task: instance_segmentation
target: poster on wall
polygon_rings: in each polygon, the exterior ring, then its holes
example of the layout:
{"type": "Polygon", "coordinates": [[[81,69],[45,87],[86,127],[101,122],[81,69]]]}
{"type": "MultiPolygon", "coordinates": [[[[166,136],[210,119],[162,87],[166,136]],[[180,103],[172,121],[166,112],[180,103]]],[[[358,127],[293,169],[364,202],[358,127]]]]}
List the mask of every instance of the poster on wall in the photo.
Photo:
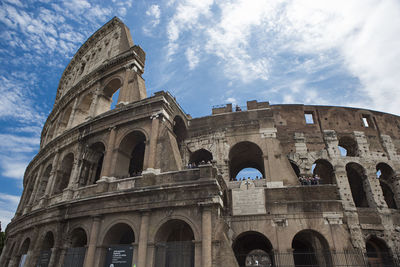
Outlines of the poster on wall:
{"type": "Polygon", "coordinates": [[[112,246],[107,248],[106,262],[105,267],[132,267],[133,247],[134,246],[128,245],[125,246],[122,245],[118,246],[112,246]]]}

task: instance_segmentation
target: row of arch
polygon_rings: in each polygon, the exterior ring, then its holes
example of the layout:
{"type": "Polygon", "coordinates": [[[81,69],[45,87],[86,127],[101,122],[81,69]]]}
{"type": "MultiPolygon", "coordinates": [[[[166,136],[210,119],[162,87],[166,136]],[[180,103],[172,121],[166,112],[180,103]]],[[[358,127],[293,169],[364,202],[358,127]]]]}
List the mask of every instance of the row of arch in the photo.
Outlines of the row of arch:
{"type": "MultiPolygon", "coordinates": [[[[237,236],[232,244],[232,248],[239,266],[258,266],[265,267],[274,266],[277,260],[292,261],[295,266],[333,266],[333,261],[329,244],[323,235],[314,230],[306,229],[299,232],[293,237],[292,244],[293,253],[289,254],[276,253],[269,239],[264,235],[255,231],[244,232],[237,236]],[[292,260],[287,259],[292,256],[292,260]]],[[[154,266],[162,267],[176,266],[181,267],[194,267],[195,251],[194,247],[195,235],[190,225],[181,219],[172,219],[161,225],[155,236],[155,243],[154,266]]],[[[70,266],[79,267],[84,265],[86,250],[88,243],[88,235],[84,228],[77,227],[68,233],[66,248],[64,255],[59,251],[54,249],[56,245],[54,234],[50,231],[46,232],[41,242],[39,254],[30,253],[36,258],[30,260],[36,264],[42,263],[46,266],[56,258],[63,261],[63,266],[70,266]]],[[[110,227],[106,233],[99,247],[101,251],[97,255],[99,259],[99,266],[109,266],[110,257],[107,255],[115,249],[122,251],[132,250],[137,237],[129,224],[119,222],[110,227]]],[[[375,236],[370,236],[366,242],[367,257],[370,263],[380,265],[392,262],[390,251],[385,241],[375,236]]],[[[25,263],[29,251],[33,249],[31,238],[26,238],[18,250],[15,241],[8,253],[14,256],[18,262],[25,263]]],[[[128,264],[132,265],[132,253],[126,257],[130,258],[128,264]]],[[[8,266],[11,257],[9,257],[5,266],[8,266]]]]}
{"type": "MultiPolygon", "coordinates": [[[[11,259],[14,258],[22,267],[28,261],[39,266],[47,266],[52,261],[58,261],[63,262],[62,266],[69,267],[80,267],[84,265],[89,240],[87,231],[82,227],[76,227],[67,234],[66,243],[61,244],[66,250],[60,250],[61,246],[57,248],[54,232],[50,231],[46,232],[39,246],[39,251],[34,253],[33,241],[29,237],[23,240],[20,246],[14,242],[8,252],[9,256],[4,266],[8,266],[11,259]],[[29,260],[27,255],[31,255],[35,258],[29,260]]],[[[194,266],[194,245],[195,235],[190,225],[185,221],[178,219],[171,219],[160,226],[155,235],[155,247],[156,249],[154,257],[155,266],[165,267],[176,266],[194,266]]],[[[128,223],[118,222],[111,226],[105,234],[96,254],[99,259],[99,266],[103,266],[110,261],[111,257],[108,255],[114,250],[129,250],[133,252],[133,245],[138,241],[133,229],[128,223]]],[[[129,261],[127,265],[131,266],[133,253],[131,253],[124,259],[129,261]]]]}
{"type": "Polygon", "coordinates": [[[46,143],[62,133],[66,130],[84,122],[90,117],[94,117],[111,109],[115,108],[120,101],[119,96],[120,89],[123,84],[123,79],[117,76],[110,79],[99,93],[90,91],[90,92],[84,94],[73,102],[69,103],[64,109],[64,110],[54,121],[47,131],[43,136],[46,140],[46,143]]]}
{"type": "MultiPolygon", "coordinates": [[[[353,200],[356,207],[371,207],[375,204],[372,203],[372,195],[369,199],[366,192],[370,192],[368,182],[367,184],[368,179],[366,171],[359,163],[351,162],[345,166],[347,178],[348,178],[353,200]]],[[[383,196],[388,208],[397,209],[399,205],[395,195],[396,190],[394,181],[395,173],[391,166],[382,162],[376,165],[376,178],[379,179],[379,184],[382,190],[383,196]]],[[[318,175],[321,179],[321,184],[335,184],[335,174],[334,169],[330,162],[324,159],[319,159],[314,162],[311,169],[313,175],[318,175]]],[[[290,161],[292,167],[297,176],[300,177],[300,170],[296,163],[292,161],[290,161]]]]}
{"type": "MultiPolygon", "coordinates": [[[[95,184],[104,175],[104,162],[106,154],[106,144],[103,140],[99,140],[92,143],[86,144],[80,144],[80,148],[76,149],[79,153],[72,151],[65,151],[60,154],[62,158],[54,160],[44,165],[44,169],[34,172],[26,187],[24,201],[22,207],[28,204],[33,204],[38,203],[43,196],[61,194],[69,185],[81,187],[95,184]],[[37,186],[34,182],[38,180],[37,186]]],[[[112,165],[113,163],[111,176],[118,178],[124,178],[138,176],[142,173],[145,163],[146,151],[148,150],[149,140],[148,135],[144,129],[137,129],[127,133],[122,137],[115,148],[109,148],[110,153],[116,152],[115,159],[108,159],[112,165]]],[[[178,144],[181,144],[186,135],[186,128],[183,120],[180,116],[176,116],[173,121],[173,130],[178,144]]]]}
{"type": "MultiPolygon", "coordinates": [[[[235,254],[239,266],[243,266],[250,267],[254,266],[267,267],[278,265],[302,267],[321,266],[326,267],[343,265],[348,267],[348,260],[341,262],[340,259],[347,255],[342,255],[338,256],[332,253],[328,243],[324,236],[315,230],[307,229],[299,232],[294,236],[291,243],[292,249],[292,253],[286,253],[276,252],[268,238],[264,235],[255,231],[244,232],[237,237],[233,243],[232,248],[235,254]]],[[[391,253],[385,241],[375,236],[370,236],[366,241],[366,247],[368,262],[374,266],[392,266],[393,262],[391,253]]],[[[364,264],[362,255],[357,261],[356,254],[352,255],[350,253],[347,257],[353,258],[354,262],[350,263],[359,266],[364,264]]]]}

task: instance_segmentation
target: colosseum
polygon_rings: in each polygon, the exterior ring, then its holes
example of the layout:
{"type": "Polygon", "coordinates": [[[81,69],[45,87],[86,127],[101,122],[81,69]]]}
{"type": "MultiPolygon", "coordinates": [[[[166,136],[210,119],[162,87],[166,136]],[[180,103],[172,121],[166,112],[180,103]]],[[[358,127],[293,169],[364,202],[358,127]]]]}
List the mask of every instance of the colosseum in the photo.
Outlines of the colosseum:
{"type": "Polygon", "coordinates": [[[117,18],[113,18],[90,37],[75,54],[61,76],[53,109],[43,127],[39,152],[27,167],[23,181],[24,189],[16,214],[6,231],[7,239],[0,261],[0,266],[131,267],[206,267],[295,266],[299,267],[368,266],[399,266],[400,246],[400,116],[370,110],[335,106],[289,105],[271,105],[267,102],[248,101],[246,108],[236,108],[229,104],[212,108],[209,116],[194,118],[186,114],[171,94],[163,91],[147,96],[144,78],[145,52],[133,42],[128,28],[117,18]],[[241,177],[241,171],[249,168],[257,170],[260,175],[256,178],[241,177]],[[112,105],[112,96],[118,92],[117,104],[112,105]]]}

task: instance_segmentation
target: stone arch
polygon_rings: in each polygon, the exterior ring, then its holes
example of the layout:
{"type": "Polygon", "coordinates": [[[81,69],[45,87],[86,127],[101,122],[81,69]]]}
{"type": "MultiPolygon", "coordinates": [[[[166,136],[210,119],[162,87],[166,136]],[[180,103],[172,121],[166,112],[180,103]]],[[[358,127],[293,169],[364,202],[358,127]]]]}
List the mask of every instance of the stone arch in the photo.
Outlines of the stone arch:
{"type": "Polygon", "coordinates": [[[125,135],[121,141],[118,147],[118,152],[116,166],[116,176],[121,178],[126,177],[130,177],[140,175],[143,169],[145,149],[146,149],[146,138],[145,134],[141,131],[135,130],[125,135]]]}
{"type": "Polygon", "coordinates": [[[93,93],[91,92],[89,92],[83,95],[78,103],[77,108],[75,111],[74,117],[73,120],[74,120],[73,125],[78,125],[83,122],[88,118],[91,104],[92,102],[93,97],[93,93]]]}
{"type": "Polygon", "coordinates": [[[255,266],[255,262],[258,262],[259,266],[264,267],[270,266],[274,264],[273,259],[273,247],[270,241],[266,236],[259,232],[253,231],[247,231],[238,235],[233,242],[232,247],[234,253],[239,266],[255,266]]]}
{"type": "Polygon", "coordinates": [[[293,257],[295,266],[332,266],[332,260],[329,245],[327,241],[323,235],[318,232],[314,230],[308,229],[300,231],[294,236],[292,241],[293,257]]]}
{"type": "Polygon", "coordinates": [[[23,266],[27,259],[28,252],[31,248],[30,247],[31,240],[28,236],[22,243],[19,250],[19,256],[20,254],[19,261],[20,265],[23,266]]]}
{"type": "Polygon", "coordinates": [[[395,188],[394,181],[395,173],[393,169],[389,164],[381,162],[377,164],[376,168],[377,172],[377,177],[379,181],[385,201],[388,207],[389,208],[393,209],[397,209],[398,207],[397,203],[396,202],[396,198],[394,192],[395,192],[395,188]]]}
{"type": "Polygon", "coordinates": [[[351,191],[354,203],[356,207],[369,207],[368,198],[367,200],[366,191],[366,187],[365,180],[367,179],[365,170],[361,165],[357,163],[351,162],[346,165],[346,171],[351,191]]]}
{"type": "Polygon", "coordinates": [[[158,229],[160,229],[166,223],[171,220],[177,220],[182,221],[189,225],[192,230],[193,231],[195,240],[197,241],[201,239],[201,237],[200,232],[201,234],[200,228],[196,223],[189,218],[183,215],[172,215],[170,216],[165,218],[159,221],[155,228],[153,229],[157,229],[156,231],[150,234],[149,232],[149,240],[153,241],[151,242],[156,242],[156,236],[158,229]]]}
{"type": "Polygon", "coordinates": [[[393,266],[393,258],[389,248],[384,240],[379,238],[375,236],[370,236],[366,241],[366,246],[367,256],[368,262],[370,266],[393,266]]]}
{"type": "Polygon", "coordinates": [[[79,175],[79,185],[84,186],[94,184],[100,179],[103,163],[105,152],[105,145],[100,141],[93,143],[87,147],[84,153],[84,156],[82,160],[81,167],[79,175]]]}
{"type": "Polygon", "coordinates": [[[71,266],[82,267],[83,265],[84,260],[86,252],[86,247],[88,243],[88,238],[87,231],[82,227],[76,227],[68,234],[67,243],[67,247],[68,247],[64,261],[64,265],[62,266],[71,266]]]}
{"type": "Polygon", "coordinates": [[[246,168],[253,168],[257,170],[262,174],[263,178],[265,178],[265,171],[264,164],[263,153],[259,146],[252,142],[247,141],[243,141],[235,144],[229,151],[229,171],[231,180],[235,179],[238,173],[242,170],[246,168]]]}
{"type": "MultiPolygon", "coordinates": [[[[339,138],[338,141],[339,151],[341,147],[342,148],[345,150],[344,156],[348,156],[353,157],[358,156],[358,146],[357,142],[354,138],[354,137],[346,135],[339,138]]],[[[341,154],[343,154],[343,151],[341,151],[341,154]]]]}
{"type": "Polygon", "coordinates": [[[54,194],[58,194],[62,193],[64,189],[68,186],[71,176],[74,163],[74,154],[71,152],[64,156],[60,166],[57,171],[57,178],[54,186],[53,193],[54,194]]]}
{"type": "Polygon", "coordinates": [[[296,162],[292,161],[294,160],[289,160],[289,162],[294,172],[297,177],[300,177],[300,169],[296,162]]]}
{"type": "Polygon", "coordinates": [[[335,176],[334,169],[332,165],[328,160],[323,159],[319,159],[314,162],[313,167],[314,167],[312,171],[314,176],[318,175],[320,178],[319,184],[334,184],[335,182],[335,176]]]}
{"type": "Polygon", "coordinates": [[[44,266],[47,266],[49,263],[52,252],[52,248],[53,248],[55,243],[54,238],[53,232],[48,230],[42,238],[42,241],[40,245],[40,250],[39,255],[37,261],[38,262],[44,266]]]}
{"type": "Polygon", "coordinates": [[[48,164],[43,173],[41,176],[41,178],[38,189],[37,188],[36,199],[35,201],[37,202],[44,196],[49,179],[52,171],[52,163],[48,164]]]}
{"type": "Polygon", "coordinates": [[[178,146],[179,151],[181,151],[181,147],[183,143],[187,136],[187,128],[184,121],[181,116],[177,115],[174,117],[173,124],[173,132],[175,135],[175,136],[178,146]]]}
{"type": "Polygon", "coordinates": [[[205,163],[210,162],[213,160],[213,156],[211,152],[205,149],[201,149],[197,150],[190,155],[189,164],[191,164],[195,166],[197,166],[202,163],[205,163]]]}
{"type": "Polygon", "coordinates": [[[58,135],[62,133],[66,130],[67,130],[69,125],[68,125],[72,112],[72,104],[69,104],[65,109],[62,115],[62,116],[59,121],[58,131],[58,135]]]}
{"type": "Polygon", "coordinates": [[[120,89],[121,89],[123,84],[123,80],[121,77],[117,76],[113,76],[104,82],[104,86],[102,91],[102,95],[99,97],[98,102],[99,111],[98,114],[105,112],[113,108],[118,104],[121,102],[121,98],[119,97],[120,89]],[[118,99],[114,98],[118,97],[118,99]]]}
{"type": "Polygon", "coordinates": [[[183,220],[175,219],[171,219],[162,224],[155,235],[155,244],[156,248],[155,259],[155,266],[163,267],[174,266],[187,266],[194,267],[195,254],[193,241],[195,240],[194,232],[190,225],[183,220]]]}

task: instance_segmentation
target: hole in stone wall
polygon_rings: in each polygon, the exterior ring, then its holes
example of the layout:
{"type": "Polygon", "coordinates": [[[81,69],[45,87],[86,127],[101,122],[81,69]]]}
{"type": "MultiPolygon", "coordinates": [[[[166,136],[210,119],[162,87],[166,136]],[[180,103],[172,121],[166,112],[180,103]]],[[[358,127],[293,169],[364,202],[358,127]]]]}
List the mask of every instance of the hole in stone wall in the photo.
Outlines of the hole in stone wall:
{"type": "Polygon", "coordinates": [[[376,173],[377,177],[379,180],[383,195],[388,208],[395,209],[397,209],[398,205],[396,203],[395,196],[392,189],[394,187],[392,178],[395,174],[393,170],[388,164],[384,163],[378,163],[376,167],[377,172],[376,173]]]}
{"type": "Polygon", "coordinates": [[[335,179],[335,175],[333,167],[327,160],[322,159],[318,159],[313,165],[312,169],[312,173],[314,177],[318,175],[319,179],[320,177],[319,184],[334,184],[335,179]]]}
{"type": "Polygon", "coordinates": [[[194,166],[199,166],[197,165],[208,163],[212,161],[213,159],[212,153],[204,149],[200,149],[190,154],[189,164],[193,167],[194,166]]]}
{"type": "Polygon", "coordinates": [[[145,135],[139,131],[135,131],[126,135],[122,140],[119,146],[117,158],[117,163],[115,169],[117,177],[123,178],[126,177],[131,177],[141,175],[143,168],[146,145],[145,146],[146,139],[145,135]]]}
{"type": "Polygon", "coordinates": [[[176,116],[174,119],[173,124],[173,131],[176,137],[176,140],[178,145],[178,149],[181,150],[182,142],[186,139],[187,135],[187,130],[185,124],[183,120],[180,116],[176,116]]]}
{"type": "Polygon", "coordinates": [[[309,111],[305,112],[304,111],[304,115],[306,124],[314,124],[314,117],[313,112],[307,112],[309,111]]]}
{"type": "Polygon", "coordinates": [[[246,142],[241,142],[234,145],[231,149],[229,153],[229,167],[231,180],[235,180],[235,179],[240,171],[247,168],[252,168],[258,170],[262,175],[265,179],[264,168],[264,162],[262,150],[256,144],[251,142],[245,141],[246,142]]]}
{"type": "Polygon", "coordinates": [[[74,160],[74,156],[72,153],[68,153],[63,159],[61,163],[61,167],[58,169],[56,183],[53,194],[57,194],[62,193],[64,189],[68,186],[72,170],[74,160]]]}
{"type": "Polygon", "coordinates": [[[292,166],[293,170],[298,178],[299,176],[300,178],[300,170],[296,163],[290,160],[291,168],[292,166]]]}
{"type": "Polygon", "coordinates": [[[324,237],[319,233],[315,231],[309,230],[303,230],[296,234],[292,241],[292,245],[294,262],[295,266],[332,266],[332,261],[331,256],[329,252],[329,247],[328,243],[324,237]]]}
{"type": "Polygon", "coordinates": [[[339,137],[339,142],[338,146],[342,156],[353,156],[353,157],[358,155],[358,147],[357,143],[352,137],[348,136],[344,136],[340,138],[339,137]]]}
{"type": "Polygon", "coordinates": [[[235,254],[236,259],[240,267],[241,266],[273,266],[272,248],[271,242],[263,234],[253,231],[249,231],[241,234],[237,237],[233,243],[232,248],[235,254]],[[255,265],[255,261],[258,261],[258,265],[255,265]]]}
{"type": "Polygon", "coordinates": [[[356,163],[348,163],[346,166],[346,171],[351,191],[353,199],[354,202],[356,207],[369,207],[364,187],[364,183],[363,180],[367,178],[365,178],[365,173],[364,168],[360,165],[356,163]]]}

